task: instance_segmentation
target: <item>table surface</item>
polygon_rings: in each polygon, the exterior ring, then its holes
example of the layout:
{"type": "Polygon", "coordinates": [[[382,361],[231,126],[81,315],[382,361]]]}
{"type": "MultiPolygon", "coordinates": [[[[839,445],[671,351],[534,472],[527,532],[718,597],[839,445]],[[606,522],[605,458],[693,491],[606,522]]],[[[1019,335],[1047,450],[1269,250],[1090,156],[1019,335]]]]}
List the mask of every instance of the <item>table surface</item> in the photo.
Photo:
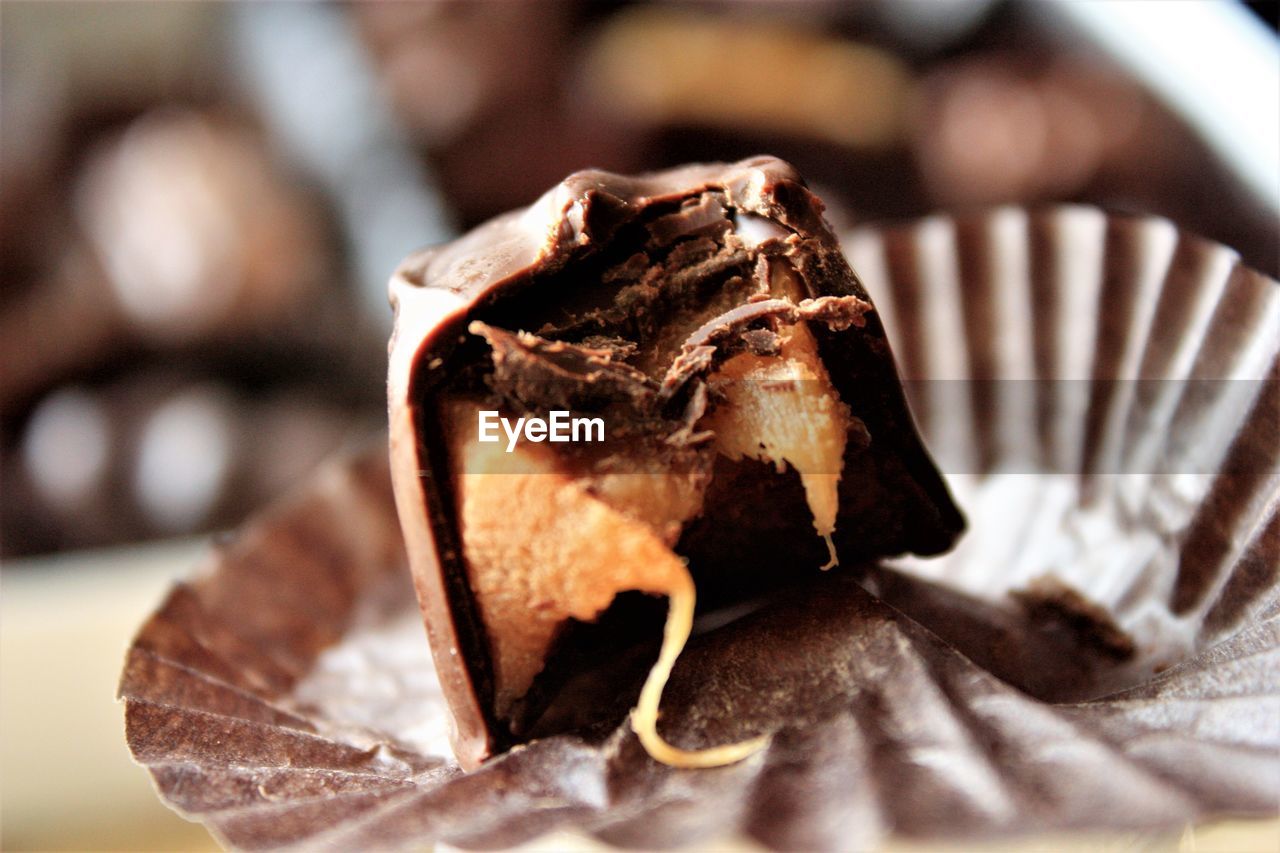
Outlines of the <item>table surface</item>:
{"type": "Polygon", "coordinates": [[[90,849],[95,850],[218,850],[204,827],[181,818],[159,802],[146,771],[132,762],[124,741],[123,705],[113,699],[125,652],[132,636],[175,578],[194,570],[208,547],[203,539],[6,562],[0,571],[0,847],[6,850],[90,849]]]}

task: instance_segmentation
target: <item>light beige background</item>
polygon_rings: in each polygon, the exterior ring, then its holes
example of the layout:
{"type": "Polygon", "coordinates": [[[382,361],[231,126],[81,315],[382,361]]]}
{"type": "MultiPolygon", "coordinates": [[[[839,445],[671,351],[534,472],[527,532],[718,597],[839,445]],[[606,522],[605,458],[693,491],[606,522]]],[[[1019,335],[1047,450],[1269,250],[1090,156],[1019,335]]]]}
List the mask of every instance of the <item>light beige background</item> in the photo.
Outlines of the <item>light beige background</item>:
{"type": "Polygon", "coordinates": [[[12,562],[0,567],[0,846],[5,850],[218,850],[202,826],[185,821],[160,803],[145,770],[133,764],[124,742],[123,707],[113,697],[130,638],[176,576],[192,570],[207,546],[202,540],[12,562]]]}

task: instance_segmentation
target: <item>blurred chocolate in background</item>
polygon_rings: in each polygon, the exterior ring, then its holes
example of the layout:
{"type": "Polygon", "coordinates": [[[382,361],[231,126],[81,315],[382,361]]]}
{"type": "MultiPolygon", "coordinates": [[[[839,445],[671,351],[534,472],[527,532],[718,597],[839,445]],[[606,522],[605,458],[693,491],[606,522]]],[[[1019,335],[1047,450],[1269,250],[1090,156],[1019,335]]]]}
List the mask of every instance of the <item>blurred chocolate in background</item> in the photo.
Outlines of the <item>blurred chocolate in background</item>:
{"type": "MultiPolygon", "coordinates": [[[[302,4],[5,3],[0,39],[0,553],[9,556],[175,535],[229,526],[307,473],[321,457],[381,423],[386,331],[385,280],[404,253],[531,200],[570,171],[591,166],[626,172],[768,152],[791,160],[823,196],[836,227],[1000,204],[1094,203],[1114,211],[1158,214],[1239,250],[1248,264],[1273,275],[1280,271],[1279,188],[1258,173],[1231,159],[1240,146],[1265,152],[1269,139],[1251,140],[1193,114],[1107,40],[1108,14],[1168,15],[1155,4],[1094,4],[1092,14],[1049,2],[610,2],[497,2],[302,4]]],[[[1274,46],[1275,4],[1221,4],[1199,10],[1274,46]]],[[[1257,89],[1217,91],[1219,113],[1248,113],[1275,93],[1275,79],[1261,79],[1257,89]]],[[[1172,42],[1194,67],[1225,61],[1207,29],[1194,50],[1172,42]]],[[[1163,39],[1155,26],[1132,35],[1163,39]]]]}

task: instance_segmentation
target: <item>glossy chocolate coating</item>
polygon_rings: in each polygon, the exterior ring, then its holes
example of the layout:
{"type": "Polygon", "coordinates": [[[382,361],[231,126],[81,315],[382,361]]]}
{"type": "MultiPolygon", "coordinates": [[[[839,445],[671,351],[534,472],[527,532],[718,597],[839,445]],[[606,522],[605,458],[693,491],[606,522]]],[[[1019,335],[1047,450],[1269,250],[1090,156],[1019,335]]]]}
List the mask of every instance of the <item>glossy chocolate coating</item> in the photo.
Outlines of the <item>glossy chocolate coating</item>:
{"type": "MultiPolygon", "coordinates": [[[[514,304],[552,306],[571,298],[568,272],[604,250],[623,227],[711,191],[738,215],[761,217],[787,236],[790,255],[814,297],[853,297],[870,302],[822,217],[823,206],[789,165],[769,156],[728,164],[699,164],[633,178],[597,171],[576,172],[529,207],[500,216],[452,243],[411,256],[392,277],[391,298],[397,314],[391,348],[389,386],[391,460],[397,503],[418,594],[442,684],[455,718],[454,748],[463,767],[472,767],[513,741],[491,709],[492,683],[484,632],[470,593],[450,486],[453,472],[435,416],[434,396],[467,362],[467,325],[473,320],[488,320],[514,304]]],[[[859,401],[858,416],[870,426],[877,443],[874,451],[893,473],[884,476],[895,499],[873,523],[889,531],[865,550],[848,545],[858,559],[908,551],[925,555],[948,549],[964,523],[919,439],[904,403],[889,347],[873,309],[861,317],[858,330],[818,330],[819,348],[842,399],[859,401]]],[[[651,231],[676,225],[660,218],[650,221],[651,231]]],[[[765,314],[777,308],[762,304],[746,313],[765,314]]]]}

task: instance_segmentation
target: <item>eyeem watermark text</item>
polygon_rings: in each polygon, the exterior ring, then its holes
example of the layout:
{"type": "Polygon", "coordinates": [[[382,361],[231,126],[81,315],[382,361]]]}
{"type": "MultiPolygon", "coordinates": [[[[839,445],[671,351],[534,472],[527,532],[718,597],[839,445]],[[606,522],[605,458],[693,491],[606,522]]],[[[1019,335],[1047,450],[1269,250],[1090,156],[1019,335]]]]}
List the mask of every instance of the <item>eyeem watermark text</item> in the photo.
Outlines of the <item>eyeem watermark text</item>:
{"type": "Polygon", "coordinates": [[[605,438],[605,427],[603,418],[572,417],[568,410],[552,410],[547,418],[535,417],[520,417],[513,422],[494,410],[480,410],[478,416],[478,438],[480,442],[495,443],[500,441],[499,426],[507,438],[506,452],[512,453],[522,433],[526,441],[537,442],[603,442],[605,438]]]}

